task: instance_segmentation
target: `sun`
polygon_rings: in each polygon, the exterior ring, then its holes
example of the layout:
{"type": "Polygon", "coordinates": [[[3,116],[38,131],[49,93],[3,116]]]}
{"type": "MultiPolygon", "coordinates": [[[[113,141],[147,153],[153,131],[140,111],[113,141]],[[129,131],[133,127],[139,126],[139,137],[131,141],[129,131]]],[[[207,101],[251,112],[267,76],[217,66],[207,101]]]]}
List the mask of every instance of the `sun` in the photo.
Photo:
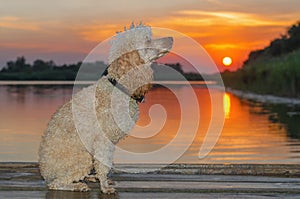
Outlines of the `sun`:
{"type": "Polygon", "coordinates": [[[230,66],[232,63],[232,59],[229,57],[224,57],[222,61],[225,66],[230,66]]]}

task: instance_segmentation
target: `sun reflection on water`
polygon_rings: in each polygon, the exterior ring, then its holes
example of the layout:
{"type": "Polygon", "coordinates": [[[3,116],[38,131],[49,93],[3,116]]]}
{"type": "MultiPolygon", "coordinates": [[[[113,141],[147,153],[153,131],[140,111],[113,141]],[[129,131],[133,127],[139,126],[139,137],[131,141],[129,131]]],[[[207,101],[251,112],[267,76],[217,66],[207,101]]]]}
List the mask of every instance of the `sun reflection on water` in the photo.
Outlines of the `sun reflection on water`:
{"type": "Polygon", "coordinates": [[[230,117],[230,108],[231,104],[230,97],[226,92],[223,97],[223,104],[225,119],[229,119],[230,117]]]}

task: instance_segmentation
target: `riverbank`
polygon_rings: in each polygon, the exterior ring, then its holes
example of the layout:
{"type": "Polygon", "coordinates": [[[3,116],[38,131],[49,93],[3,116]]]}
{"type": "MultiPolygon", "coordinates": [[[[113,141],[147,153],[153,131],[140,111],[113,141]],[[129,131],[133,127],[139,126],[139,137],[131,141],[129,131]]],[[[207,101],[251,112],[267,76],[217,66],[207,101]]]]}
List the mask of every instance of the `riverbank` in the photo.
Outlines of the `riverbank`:
{"type": "Polygon", "coordinates": [[[38,167],[37,163],[0,163],[0,198],[120,198],[183,198],[197,198],[201,197],[206,198],[266,198],[264,197],[295,198],[300,197],[300,165],[287,165],[237,164],[178,164],[172,165],[154,172],[146,173],[139,173],[138,170],[142,170],[153,169],[153,165],[141,165],[137,167],[133,165],[116,165],[120,169],[129,169],[135,173],[122,172],[118,170],[113,170],[112,177],[116,184],[117,194],[111,196],[107,196],[100,194],[97,183],[88,183],[92,191],[86,193],[62,191],[49,191],[46,186],[39,173],[38,167]]]}
{"type": "Polygon", "coordinates": [[[300,105],[300,99],[296,98],[281,97],[273,95],[269,95],[259,94],[252,92],[239,90],[233,89],[228,87],[227,89],[226,87],[226,92],[233,93],[231,94],[235,95],[240,98],[250,100],[257,101],[263,103],[277,104],[296,105],[300,105]]]}

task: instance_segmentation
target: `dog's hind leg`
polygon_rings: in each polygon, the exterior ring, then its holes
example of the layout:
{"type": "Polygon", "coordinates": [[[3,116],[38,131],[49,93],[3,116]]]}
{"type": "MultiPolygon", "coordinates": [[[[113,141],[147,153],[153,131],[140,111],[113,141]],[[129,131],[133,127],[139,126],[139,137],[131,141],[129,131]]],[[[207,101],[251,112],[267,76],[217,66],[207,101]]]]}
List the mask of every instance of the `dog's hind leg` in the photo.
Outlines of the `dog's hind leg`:
{"type": "Polygon", "coordinates": [[[56,190],[62,190],[75,191],[79,191],[83,192],[91,190],[90,189],[87,185],[87,184],[81,182],[73,183],[66,183],[61,180],[62,179],[58,179],[56,180],[55,180],[48,185],[49,187],[49,189],[56,190]]]}
{"type": "Polygon", "coordinates": [[[55,190],[59,190],[78,191],[83,191],[81,192],[89,191],[90,189],[87,185],[87,184],[81,181],[88,175],[88,171],[87,169],[83,169],[81,170],[75,170],[71,172],[70,171],[66,171],[64,176],[62,176],[58,177],[48,184],[49,189],[55,190]]]}

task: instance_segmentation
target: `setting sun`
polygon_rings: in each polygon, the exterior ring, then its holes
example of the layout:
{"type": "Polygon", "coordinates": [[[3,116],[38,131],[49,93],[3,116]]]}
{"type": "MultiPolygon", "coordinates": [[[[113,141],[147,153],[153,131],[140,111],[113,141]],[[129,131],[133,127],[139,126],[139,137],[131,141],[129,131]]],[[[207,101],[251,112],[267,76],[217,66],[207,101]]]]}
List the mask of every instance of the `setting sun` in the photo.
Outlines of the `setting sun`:
{"type": "Polygon", "coordinates": [[[232,59],[229,57],[224,57],[222,61],[225,66],[230,66],[232,63],[232,59]]]}

